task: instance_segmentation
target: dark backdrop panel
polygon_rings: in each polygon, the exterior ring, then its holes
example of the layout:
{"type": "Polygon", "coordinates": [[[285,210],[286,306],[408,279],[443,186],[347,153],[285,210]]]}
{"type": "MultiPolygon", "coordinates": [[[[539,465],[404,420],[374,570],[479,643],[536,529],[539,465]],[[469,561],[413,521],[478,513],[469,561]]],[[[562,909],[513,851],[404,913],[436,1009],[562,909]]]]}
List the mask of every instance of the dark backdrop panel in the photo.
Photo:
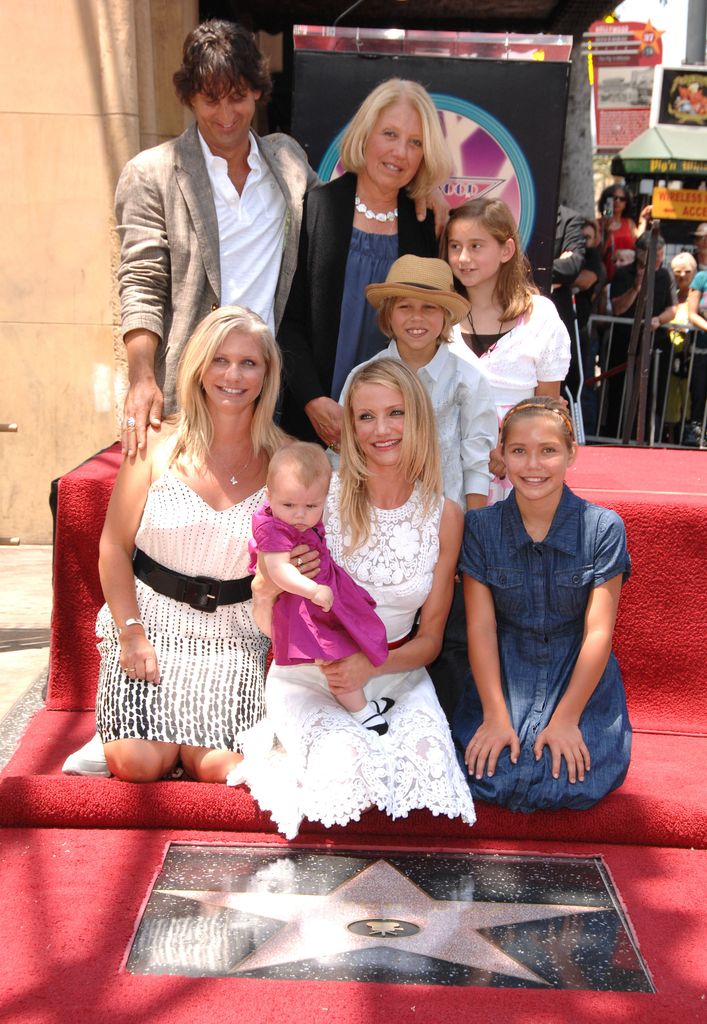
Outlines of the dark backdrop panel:
{"type": "Polygon", "coordinates": [[[549,290],[569,72],[568,63],[475,60],[408,56],[368,56],[364,54],[295,52],[294,98],[292,130],[307,151],[313,167],[327,180],[335,174],[335,141],[362,100],[379,82],[395,76],[419,81],[434,96],[455,162],[454,178],[449,183],[453,205],[471,196],[486,194],[506,200],[515,212],[538,285],[545,291],[549,290]]]}

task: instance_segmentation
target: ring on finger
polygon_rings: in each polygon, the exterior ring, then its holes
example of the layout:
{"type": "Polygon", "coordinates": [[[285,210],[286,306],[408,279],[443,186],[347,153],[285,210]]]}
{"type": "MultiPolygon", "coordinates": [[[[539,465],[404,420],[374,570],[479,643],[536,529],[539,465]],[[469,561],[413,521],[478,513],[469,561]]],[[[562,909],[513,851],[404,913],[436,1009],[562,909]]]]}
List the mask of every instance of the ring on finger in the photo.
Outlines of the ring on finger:
{"type": "Polygon", "coordinates": [[[125,421],[125,424],[128,429],[135,429],[136,424],[136,420],[134,416],[128,416],[125,421]]]}
{"type": "Polygon", "coordinates": [[[302,557],[300,556],[298,556],[296,562],[297,567],[300,568],[301,568],[302,564],[302,557]]]}

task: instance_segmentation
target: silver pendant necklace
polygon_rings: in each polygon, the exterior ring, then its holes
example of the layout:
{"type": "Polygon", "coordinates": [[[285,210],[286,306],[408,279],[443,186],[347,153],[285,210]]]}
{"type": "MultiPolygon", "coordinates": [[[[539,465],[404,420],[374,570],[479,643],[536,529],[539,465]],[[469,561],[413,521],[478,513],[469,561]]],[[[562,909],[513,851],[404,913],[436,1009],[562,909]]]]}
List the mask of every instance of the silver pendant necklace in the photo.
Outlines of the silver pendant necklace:
{"type": "MultiPolygon", "coordinates": [[[[241,476],[248,468],[252,461],[254,452],[251,448],[251,453],[246,463],[238,471],[238,469],[229,475],[228,482],[233,486],[237,485],[241,476]]],[[[219,468],[216,464],[213,456],[209,456],[212,463],[217,469],[219,468]]]]}
{"type": "Polygon", "coordinates": [[[382,223],[388,221],[392,222],[398,218],[398,211],[397,207],[386,212],[375,212],[369,209],[356,193],[355,198],[355,207],[356,211],[364,215],[369,220],[375,220],[382,223]]]}
{"type": "Polygon", "coordinates": [[[252,452],[251,456],[248,461],[238,472],[238,476],[237,477],[235,473],[231,474],[229,478],[229,481],[232,486],[236,486],[238,483],[238,477],[245,472],[249,466],[252,459],[252,452]]]}

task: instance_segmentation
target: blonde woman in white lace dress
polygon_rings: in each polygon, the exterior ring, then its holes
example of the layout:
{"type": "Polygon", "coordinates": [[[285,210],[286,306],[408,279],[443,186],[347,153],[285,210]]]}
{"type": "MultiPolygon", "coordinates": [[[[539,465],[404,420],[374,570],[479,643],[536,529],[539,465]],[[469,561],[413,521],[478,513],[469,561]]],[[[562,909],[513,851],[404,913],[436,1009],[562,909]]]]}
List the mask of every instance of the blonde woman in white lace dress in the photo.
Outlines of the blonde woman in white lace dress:
{"type": "MultiPolygon", "coordinates": [[[[386,663],[375,669],[361,653],[330,664],[270,667],[266,688],[266,719],[245,739],[245,761],[228,780],[236,784],[244,778],[261,807],[269,811],[281,831],[293,838],[304,818],[332,825],[357,820],[364,811],[375,806],[397,819],[420,807],[473,824],[476,814],[455,755],[448,726],[425,668],[438,654],[450,605],[464,519],[459,505],[442,497],[440,464],[432,410],[426,393],[414,374],[398,360],[383,359],[363,367],[351,383],[344,406],[340,471],[333,479],[324,515],[331,554],[377,601],[377,612],[386,626],[390,650],[386,663]],[[381,694],[394,699],[387,735],[379,736],[356,724],[334,697],[363,686],[369,700],[381,694]]],[[[274,593],[270,586],[259,580],[255,583],[256,619],[267,632],[274,593]]]]}
{"type": "Polygon", "coordinates": [[[178,375],[179,418],[149,432],[145,449],[124,461],[118,473],[100,543],[99,570],[106,603],[97,616],[101,661],[97,701],[97,722],[109,771],[125,781],[157,781],[179,761],[193,779],[220,783],[241,758],[236,737],[262,717],[265,658],[268,644],[253,621],[247,565],[252,513],[262,501],[268,459],[286,438],[272,421],[279,385],[281,360],[271,332],[258,316],[240,307],[222,307],[204,319],[186,346],[178,375]]]}
{"type": "MultiPolygon", "coordinates": [[[[500,199],[484,198],[468,201],[452,211],[441,240],[441,255],[451,265],[457,290],[470,304],[469,314],[454,329],[450,352],[472,362],[484,375],[492,391],[500,425],[507,411],[518,402],[534,395],[558,398],[570,361],[570,337],[552,301],[538,294],[531,275],[529,263],[522,250],[515,221],[509,206],[500,199]]],[[[507,496],[511,486],[505,477],[505,469],[499,447],[492,453],[491,468],[496,475],[489,490],[489,504],[507,496]]]]}

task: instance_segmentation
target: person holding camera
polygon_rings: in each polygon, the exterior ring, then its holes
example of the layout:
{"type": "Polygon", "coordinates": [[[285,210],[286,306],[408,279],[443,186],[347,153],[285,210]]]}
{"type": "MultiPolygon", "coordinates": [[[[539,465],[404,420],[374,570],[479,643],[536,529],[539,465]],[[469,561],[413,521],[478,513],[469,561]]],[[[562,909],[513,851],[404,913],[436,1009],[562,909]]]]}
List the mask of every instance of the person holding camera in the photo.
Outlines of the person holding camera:
{"type": "Polygon", "coordinates": [[[606,269],[608,283],[613,280],[616,267],[615,255],[618,250],[633,250],[639,232],[633,219],[627,215],[632,199],[625,185],[613,184],[603,190],[598,202],[603,242],[603,261],[606,269]]]}

